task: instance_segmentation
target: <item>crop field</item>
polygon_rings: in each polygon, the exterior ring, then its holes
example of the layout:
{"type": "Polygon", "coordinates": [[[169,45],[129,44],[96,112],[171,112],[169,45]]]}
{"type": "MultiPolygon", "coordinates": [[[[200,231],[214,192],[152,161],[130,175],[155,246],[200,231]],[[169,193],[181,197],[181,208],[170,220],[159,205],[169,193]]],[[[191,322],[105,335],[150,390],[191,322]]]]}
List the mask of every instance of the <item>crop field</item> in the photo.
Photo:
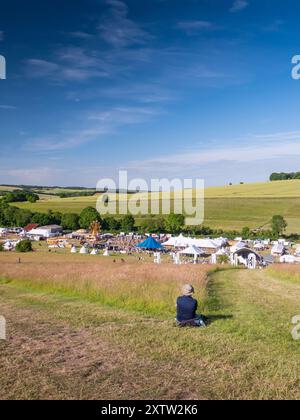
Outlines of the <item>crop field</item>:
{"type": "Polygon", "coordinates": [[[0,191],[13,191],[19,188],[16,187],[8,186],[7,186],[0,186],[0,191]]]}
{"type": "Polygon", "coordinates": [[[264,271],[235,270],[224,268],[212,271],[208,266],[189,266],[175,267],[167,263],[158,267],[129,258],[123,264],[119,259],[115,264],[111,258],[37,252],[24,255],[0,253],[0,314],[7,318],[7,341],[0,341],[0,399],[229,399],[300,399],[300,371],[299,358],[300,342],[294,341],[291,334],[293,317],[299,314],[300,286],[300,268],[296,267],[286,271],[284,265],[279,271],[277,267],[264,271]],[[179,329],[174,326],[175,300],[181,285],[187,282],[194,283],[201,311],[210,317],[211,323],[206,329],[179,329]]]}
{"type": "MultiPolygon", "coordinates": [[[[288,223],[287,233],[300,233],[300,180],[285,181],[254,184],[237,185],[211,188],[205,189],[205,216],[204,225],[214,228],[229,230],[240,230],[246,226],[252,228],[269,227],[269,223],[273,215],[279,214],[285,217],[288,223]]],[[[83,197],[61,198],[49,195],[41,195],[41,199],[35,203],[20,203],[14,204],[21,208],[28,209],[40,212],[46,212],[50,210],[66,213],[79,213],[86,207],[91,206],[96,207],[96,201],[99,196],[83,197]]],[[[165,193],[155,193],[149,194],[145,193],[135,194],[134,199],[144,201],[150,197],[154,200],[158,200],[161,204],[162,200],[166,198],[165,193]]],[[[117,195],[117,202],[125,201],[124,195],[117,195]]],[[[114,196],[110,195],[111,202],[116,199],[114,196]]],[[[51,193],[50,189],[44,192],[51,193]]],[[[174,206],[174,195],[172,204],[174,206]]]]}
{"type": "MultiPolygon", "coordinates": [[[[214,228],[233,230],[240,230],[247,225],[250,228],[258,228],[264,226],[266,229],[273,215],[278,214],[283,215],[286,219],[288,223],[287,233],[300,233],[300,198],[238,198],[205,198],[205,216],[204,225],[214,228]]],[[[54,197],[47,199],[43,199],[34,204],[26,203],[18,203],[17,206],[21,208],[29,209],[33,211],[46,212],[49,210],[58,211],[66,213],[78,213],[86,207],[91,206],[96,207],[96,197],[85,197],[61,199],[54,197]]]]}

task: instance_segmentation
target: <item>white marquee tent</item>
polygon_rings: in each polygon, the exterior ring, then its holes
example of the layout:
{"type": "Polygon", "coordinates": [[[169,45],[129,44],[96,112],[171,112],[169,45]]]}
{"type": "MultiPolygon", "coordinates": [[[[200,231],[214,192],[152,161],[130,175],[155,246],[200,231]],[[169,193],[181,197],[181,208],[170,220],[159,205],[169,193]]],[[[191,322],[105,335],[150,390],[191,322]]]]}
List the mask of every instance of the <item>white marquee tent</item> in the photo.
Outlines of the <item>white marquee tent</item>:
{"type": "Polygon", "coordinates": [[[201,249],[206,249],[217,250],[223,247],[227,244],[227,239],[221,238],[215,239],[213,240],[208,238],[206,239],[200,239],[185,237],[182,234],[177,237],[172,237],[166,242],[162,244],[165,247],[183,248],[190,247],[194,246],[201,249]]]}
{"type": "Polygon", "coordinates": [[[191,246],[180,252],[180,254],[187,255],[199,256],[205,254],[205,252],[201,249],[197,247],[194,245],[191,246]]]}

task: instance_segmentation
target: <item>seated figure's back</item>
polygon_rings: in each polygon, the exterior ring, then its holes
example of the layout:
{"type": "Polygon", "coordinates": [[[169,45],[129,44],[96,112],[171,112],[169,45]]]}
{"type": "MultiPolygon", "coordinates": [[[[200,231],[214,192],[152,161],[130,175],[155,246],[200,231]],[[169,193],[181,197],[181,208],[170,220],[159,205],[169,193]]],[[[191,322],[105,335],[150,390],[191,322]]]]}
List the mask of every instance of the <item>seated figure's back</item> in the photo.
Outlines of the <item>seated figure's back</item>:
{"type": "Polygon", "coordinates": [[[191,296],[182,296],[177,299],[177,319],[180,323],[181,322],[192,320],[196,318],[196,313],[198,306],[198,302],[191,296]]]}

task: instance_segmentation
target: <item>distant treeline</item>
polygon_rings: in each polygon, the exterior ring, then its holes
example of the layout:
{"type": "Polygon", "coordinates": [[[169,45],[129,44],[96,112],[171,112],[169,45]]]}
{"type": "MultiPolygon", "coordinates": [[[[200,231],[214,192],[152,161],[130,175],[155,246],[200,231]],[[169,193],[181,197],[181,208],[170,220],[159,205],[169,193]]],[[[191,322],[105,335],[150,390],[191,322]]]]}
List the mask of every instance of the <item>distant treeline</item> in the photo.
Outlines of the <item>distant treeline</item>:
{"type": "Polygon", "coordinates": [[[287,180],[300,179],[300,172],[296,172],[288,173],[283,172],[279,173],[272,173],[270,177],[270,181],[278,181],[287,180]]]}
{"type": "Polygon", "coordinates": [[[12,185],[0,184],[0,186],[5,187],[11,187],[23,190],[51,190],[51,189],[55,190],[59,189],[70,190],[91,190],[91,188],[83,187],[68,187],[54,186],[50,187],[46,186],[30,185],[12,185]]]}

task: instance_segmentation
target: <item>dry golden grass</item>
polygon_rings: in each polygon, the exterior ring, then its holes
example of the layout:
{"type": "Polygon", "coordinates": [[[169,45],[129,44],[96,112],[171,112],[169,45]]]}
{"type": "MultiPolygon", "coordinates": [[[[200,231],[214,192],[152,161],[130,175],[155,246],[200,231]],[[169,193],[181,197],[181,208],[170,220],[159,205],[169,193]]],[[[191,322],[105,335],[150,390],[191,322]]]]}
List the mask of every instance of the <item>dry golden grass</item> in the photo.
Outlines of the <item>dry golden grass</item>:
{"type": "Polygon", "coordinates": [[[134,259],[127,259],[124,264],[119,259],[115,264],[112,258],[72,255],[61,255],[41,253],[22,255],[20,265],[18,261],[19,255],[3,253],[0,256],[0,279],[15,282],[21,281],[27,287],[37,287],[49,292],[57,292],[76,295],[98,301],[103,304],[140,311],[146,314],[169,315],[174,312],[174,302],[180,291],[181,286],[186,283],[192,283],[197,291],[197,297],[202,300],[205,294],[209,266],[175,266],[171,264],[164,264],[157,266],[151,263],[138,262],[134,259]]]}
{"type": "Polygon", "coordinates": [[[269,272],[276,276],[278,278],[282,280],[284,280],[288,282],[298,284],[300,285],[300,265],[278,264],[272,266],[269,270],[269,272]]]}
{"type": "Polygon", "coordinates": [[[285,274],[292,270],[298,276],[299,267],[273,267],[275,275],[270,270],[221,270],[209,276],[204,312],[212,320],[208,329],[180,329],[171,326],[175,312],[174,299],[182,282],[192,281],[196,286],[200,296],[207,286],[207,267],[195,266],[175,267],[167,264],[157,267],[148,263],[138,263],[133,259],[128,259],[125,264],[98,257],[47,254],[43,252],[21,256],[22,264],[17,264],[18,254],[0,254],[0,312],[8,320],[8,341],[0,343],[0,399],[34,399],[38,398],[75,399],[212,399],[300,399],[299,342],[294,341],[291,335],[291,318],[299,312],[300,285],[280,279],[281,273],[285,274]],[[108,297],[110,307],[102,305],[104,290],[108,297]],[[90,300],[77,298],[84,295],[90,300]],[[131,302],[129,306],[124,305],[124,301],[131,302]],[[160,306],[166,298],[165,306],[160,306]],[[134,312],[126,309],[142,310],[134,312]],[[6,285],[3,276],[8,280],[6,285]]]}

